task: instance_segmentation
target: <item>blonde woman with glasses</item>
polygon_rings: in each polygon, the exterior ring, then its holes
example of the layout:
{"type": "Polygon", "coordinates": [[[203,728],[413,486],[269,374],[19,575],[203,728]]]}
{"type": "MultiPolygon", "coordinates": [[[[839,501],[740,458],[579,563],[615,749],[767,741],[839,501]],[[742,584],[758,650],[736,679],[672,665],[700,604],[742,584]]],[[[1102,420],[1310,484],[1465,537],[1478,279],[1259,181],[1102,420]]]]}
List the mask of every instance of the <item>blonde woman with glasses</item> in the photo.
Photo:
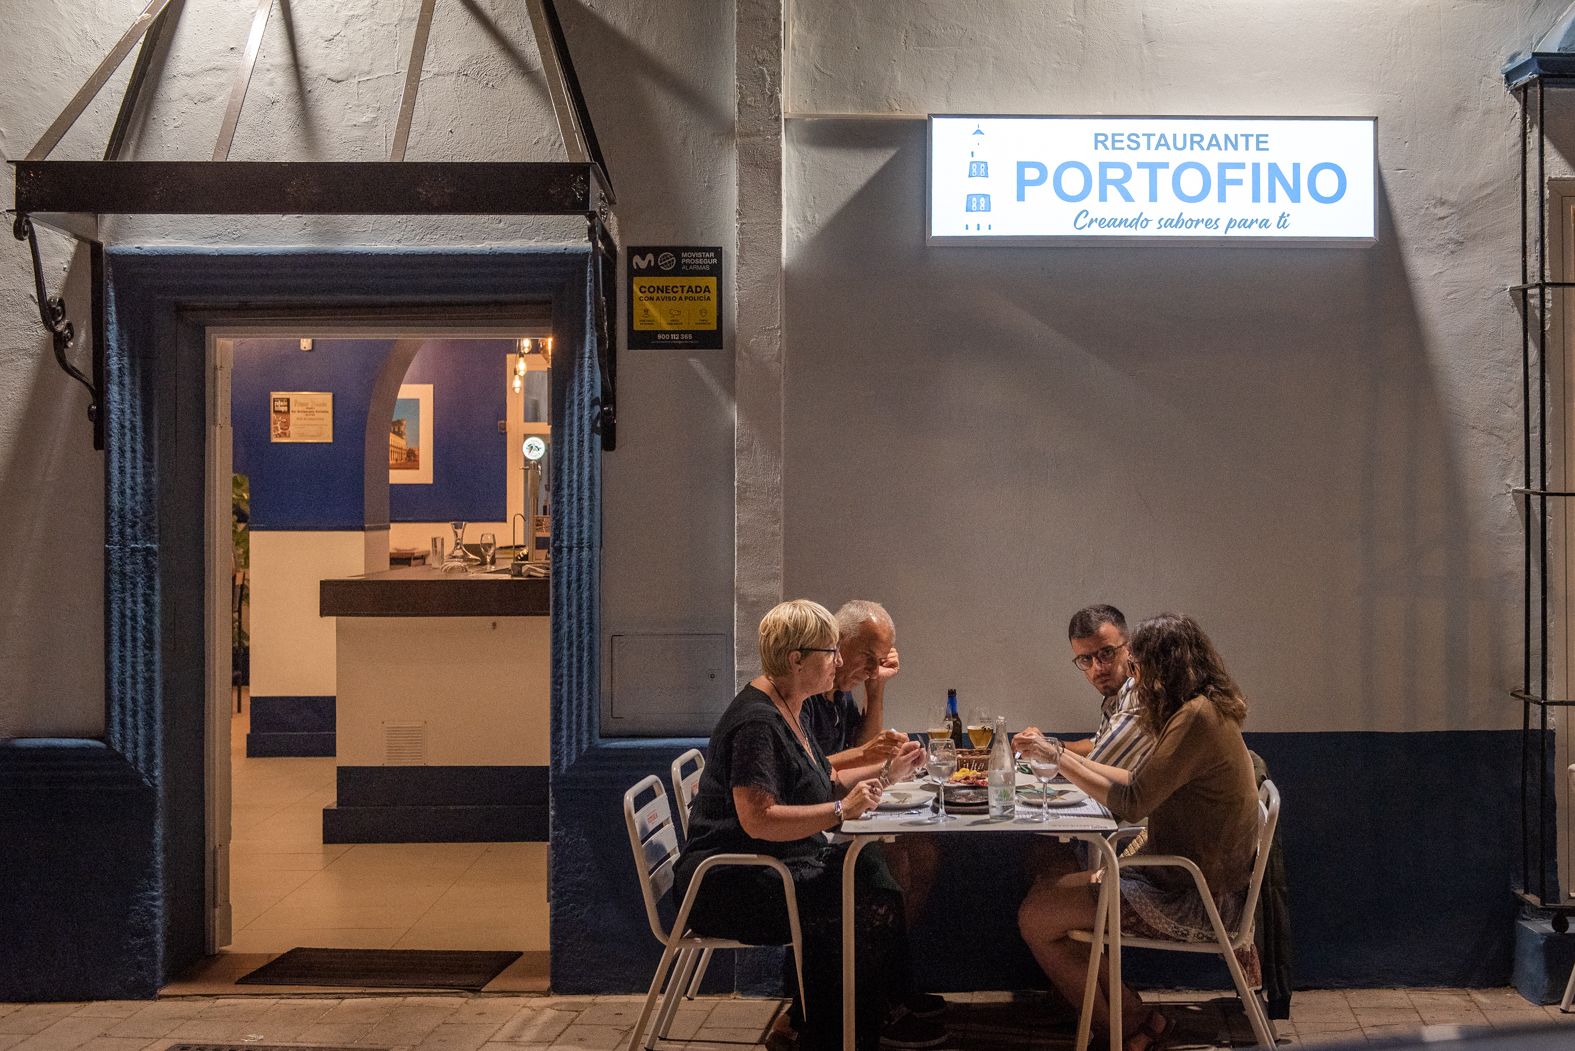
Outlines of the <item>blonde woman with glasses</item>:
{"type": "MultiPolygon", "coordinates": [[[[793,1017],[801,1049],[840,1047],[841,867],[845,846],[831,844],[825,834],[875,808],[883,792],[881,763],[835,771],[800,720],[805,699],[831,689],[839,662],[837,622],[825,608],[806,599],[776,605],[763,619],[758,632],[762,671],[739,692],[711,734],[706,765],[691,812],[689,838],[676,866],[677,892],[683,896],[698,864],[717,853],[765,853],[781,859],[793,875],[804,937],[804,984],[810,1008],[806,1016],[795,990],[793,1017]]],[[[907,942],[901,892],[879,858],[867,853],[857,861],[858,1015],[856,1029],[858,1048],[939,1046],[947,1035],[939,1025],[904,1014],[889,1020],[887,1007],[901,1003],[908,990],[907,942]]],[[[708,875],[689,919],[695,933],[761,944],[783,944],[788,936],[786,911],[777,875],[759,868],[722,868],[708,875]]],[[[888,773],[894,780],[909,777],[923,761],[922,747],[912,742],[891,759],[888,773]]]]}

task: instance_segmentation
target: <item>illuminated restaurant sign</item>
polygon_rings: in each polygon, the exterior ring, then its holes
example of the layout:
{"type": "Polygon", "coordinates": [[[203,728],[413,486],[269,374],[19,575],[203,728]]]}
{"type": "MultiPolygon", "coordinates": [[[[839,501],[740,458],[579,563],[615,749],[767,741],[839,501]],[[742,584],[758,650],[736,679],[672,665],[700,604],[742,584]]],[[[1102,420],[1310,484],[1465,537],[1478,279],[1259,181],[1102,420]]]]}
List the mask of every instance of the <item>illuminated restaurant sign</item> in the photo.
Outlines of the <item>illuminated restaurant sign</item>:
{"type": "Polygon", "coordinates": [[[1025,244],[1070,241],[1376,241],[1376,121],[1372,118],[930,116],[928,166],[928,235],[930,244],[1025,244]]]}

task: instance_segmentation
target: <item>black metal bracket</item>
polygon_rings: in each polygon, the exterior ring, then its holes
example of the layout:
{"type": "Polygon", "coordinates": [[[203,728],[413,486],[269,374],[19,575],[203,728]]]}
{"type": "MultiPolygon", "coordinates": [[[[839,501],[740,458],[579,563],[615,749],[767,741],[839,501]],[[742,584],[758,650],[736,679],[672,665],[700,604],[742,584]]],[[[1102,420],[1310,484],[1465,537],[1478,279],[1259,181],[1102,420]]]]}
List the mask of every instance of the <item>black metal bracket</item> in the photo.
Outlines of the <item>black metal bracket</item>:
{"type": "Polygon", "coordinates": [[[70,362],[65,353],[75,347],[75,328],[67,316],[67,305],[63,297],[49,294],[46,286],[37,235],[32,222],[26,214],[18,212],[13,227],[15,239],[28,242],[30,252],[41,324],[50,335],[57,364],[69,376],[81,384],[89,394],[87,414],[93,428],[94,449],[101,451],[104,447],[104,429],[102,416],[103,360],[101,333],[95,331],[92,343],[93,377],[88,376],[70,362]]]}
{"type": "Polygon", "coordinates": [[[603,452],[616,450],[616,377],[617,299],[616,276],[617,245],[605,223],[605,207],[588,218],[588,236],[592,247],[591,260],[593,285],[592,294],[597,340],[598,364],[601,382],[597,428],[601,435],[603,452]]]}

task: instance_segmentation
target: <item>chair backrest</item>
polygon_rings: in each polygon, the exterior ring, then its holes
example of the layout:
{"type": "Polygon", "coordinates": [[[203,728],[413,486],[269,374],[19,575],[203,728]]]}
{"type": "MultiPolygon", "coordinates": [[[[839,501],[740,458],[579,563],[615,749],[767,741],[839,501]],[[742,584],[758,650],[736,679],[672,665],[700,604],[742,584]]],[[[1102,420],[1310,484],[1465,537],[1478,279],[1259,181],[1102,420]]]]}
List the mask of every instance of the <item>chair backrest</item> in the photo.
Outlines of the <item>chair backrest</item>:
{"type": "Polygon", "coordinates": [[[671,892],[674,882],[673,869],[679,853],[678,838],[665,787],[659,777],[650,774],[624,793],[623,809],[637,874],[651,929],[657,940],[666,943],[668,936],[658,910],[659,902],[671,892]],[[651,795],[649,801],[639,804],[639,800],[647,794],[651,795]]]}
{"type": "Polygon", "coordinates": [[[1257,854],[1248,887],[1248,891],[1237,933],[1232,942],[1238,946],[1243,945],[1252,938],[1256,910],[1280,813],[1280,794],[1272,781],[1266,778],[1259,787],[1258,828],[1257,854]]]}
{"type": "Polygon", "coordinates": [[[688,837],[690,812],[705,764],[704,754],[698,749],[690,749],[675,759],[670,768],[671,779],[678,812],[679,820],[685,836],[688,837]],[[685,771],[686,766],[692,766],[691,770],[685,771]]]}

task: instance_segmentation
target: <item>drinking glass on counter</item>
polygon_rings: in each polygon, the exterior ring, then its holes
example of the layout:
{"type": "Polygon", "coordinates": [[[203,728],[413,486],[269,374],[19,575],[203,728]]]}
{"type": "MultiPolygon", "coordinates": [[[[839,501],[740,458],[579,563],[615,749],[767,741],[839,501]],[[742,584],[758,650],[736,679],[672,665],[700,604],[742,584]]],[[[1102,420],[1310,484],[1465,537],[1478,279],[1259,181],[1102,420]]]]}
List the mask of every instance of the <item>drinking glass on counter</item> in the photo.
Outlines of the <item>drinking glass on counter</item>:
{"type": "Polygon", "coordinates": [[[467,522],[455,520],[450,522],[453,535],[453,548],[446,554],[442,567],[442,572],[468,572],[469,560],[463,545],[463,538],[467,522]]]}
{"type": "Polygon", "coordinates": [[[932,738],[928,755],[928,773],[938,781],[937,789],[939,808],[937,815],[930,820],[937,823],[955,819],[947,815],[945,807],[945,788],[951,776],[957,769],[956,743],[948,738],[937,739],[932,738]]]}
{"type": "Polygon", "coordinates": [[[480,535],[479,541],[482,569],[492,569],[496,563],[495,558],[497,547],[497,540],[495,534],[489,532],[485,532],[480,535]]]}

